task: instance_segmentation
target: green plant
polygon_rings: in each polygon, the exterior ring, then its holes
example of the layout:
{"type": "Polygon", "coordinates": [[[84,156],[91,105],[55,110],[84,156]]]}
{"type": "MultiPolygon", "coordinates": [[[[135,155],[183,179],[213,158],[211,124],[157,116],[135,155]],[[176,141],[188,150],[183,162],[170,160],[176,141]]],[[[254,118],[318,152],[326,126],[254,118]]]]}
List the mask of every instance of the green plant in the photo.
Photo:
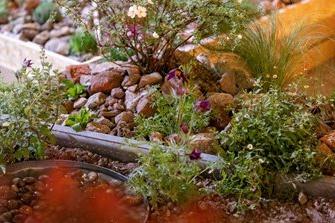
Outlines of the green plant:
{"type": "Polygon", "coordinates": [[[133,63],[139,66],[143,73],[148,73],[157,71],[161,71],[170,63],[176,49],[194,38],[194,42],[199,42],[201,39],[224,33],[231,36],[231,40],[238,35],[254,14],[249,11],[250,7],[245,5],[245,0],[242,4],[237,0],[205,0],[201,1],[195,0],[157,0],[145,1],[141,0],[121,1],[116,4],[109,1],[90,1],[100,13],[102,18],[101,22],[98,26],[92,25],[90,17],[84,21],[78,13],[80,5],[78,0],[58,0],[56,1],[68,11],[66,12],[82,25],[99,33],[101,37],[98,41],[104,50],[108,52],[110,48],[118,48],[126,54],[133,63]],[[191,34],[183,36],[184,32],[189,26],[195,27],[195,31],[191,34]],[[133,51],[134,57],[129,55],[129,51],[133,51]]]}
{"type": "Polygon", "coordinates": [[[232,51],[241,57],[254,77],[259,78],[264,82],[263,89],[267,90],[274,86],[282,88],[286,87],[291,82],[300,74],[299,70],[303,65],[302,56],[308,49],[307,44],[311,37],[307,32],[306,27],[297,25],[294,29],[290,30],[288,34],[283,38],[281,31],[283,29],[280,24],[273,19],[268,26],[264,26],[263,23],[255,23],[243,32],[240,36],[241,40],[238,44],[231,47],[232,51]]]}
{"type": "Polygon", "coordinates": [[[147,138],[154,132],[158,132],[166,136],[176,133],[178,134],[182,133],[186,134],[195,133],[203,128],[208,126],[210,118],[210,107],[205,111],[196,111],[197,103],[198,102],[196,93],[187,93],[180,95],[165,95],[159,91],[156,90],[152,95],[153,99],[153,107],[156,112],[153,116],[148,118],[140,116],[135,117],[136,129],[136,133],[138,138],[147,138]],[[185,124],[184,128],[181,127],[185,124]]]}
{"type": "Polygon", "coordinates": [[[86,108],[82,108],[79,112],[71,114],[69,116],[65,122],[65,125],[68,126],[72,127],[75,131],[81,131],[85,129],[87,125],[92,119],[95,116],[86,108]]]}
{"type": "Polygon", "coordinates": [[[98,49],[97,43],[95,38],[91,33],[87,32],[78,31],[71,37],[70,42],[70,46],[71,52],[76,53],[74,54],[92,53],[96,53],[98,49]]]}
{"type": "Polygon", "coordinates": [[[315,158],[317,153],[316,147],[317,143],[317,138],[315,134],[316,120],[314,116],[308,111],[304,105],[299,103],[286,93],[275,89],[271,89],[266,93],[262,94],[252,93],[245,95],[241,101],[241,109],[233,115],[232,128],[227,132],[221,132],[220,137],[224,150],[221,155],[223,159],[220,166],[223,178],[218,183],[218,190],[223,194],[233,195],[239,198],[258,199],[261,197],[271,195],[271,190],[274,185],[274,181],[278,175],[287,176],[292,176],[295,180],[304,181],[320,174],[320,167],[317,163],[315,158]]]}
{"type": "Polygon", "coordinates": [[[9,12],[8,11],[8,1],[6,0],[1,0],[0,3],[0,24],[8,21],[9,12]]]}
{"type": "Polygon", "coordinates": [[[41,68],[31,68],[31,62],[27,59],[22,69],[16,74],[18,78],[18,82],[9,86],[3,85],[0,90],[0,164],[6,164],[31,158],[41,158],[43,155],[43,150],[47,144],[53,142],[53,138],[51,133],[51,129],[58,117],[58,111],[62,101],[63,96],[59,79],[58,73],[53,71],[51,64],[47,63],[43,53],[42,58],[42,64],[41,68]]]}
{"type": "Polygon", "coordinates": [[[127,61],[130,55],[131,56],[134,54],[130,51],[126,53],[122,49],[118,48],[110,48],[108,53],[104,56],[110,61],[127,61]]]}
{"type": "Polygon", "coordinates": [[[63,80],[63,84],[65,85],[66,93],[66,97],[70,100],[74,100],[78,99],[78,98],[86,95],[85,90],[86,92],[86,87],[81,84],[77,84],[70,80],[63,80]]]}
{"type": "Polygon", "coordinates": [[[166,150],[158,146],[153,146],[148,154],[141,157],[140,160],[140,166],[131,173],[129,181],[130,186],[137,192],[145,196],[150,198],[150,202],[155,208],[160,204],[171,201],[174,202],[182,202],[186,201],[193,196],[199,193],[198,189],[195,184],[195,178],[201,174],[201,170],[197,163],[191,160],[186,156],[180,155],[177,150],[173,148],[166,150]]]}
{"type": "Polygon", "coordinates": [[[42,1],[39,6],[34,10],[33,15],[34,20],[38,23],[42,25],[50,19],[55,19],[53,20],[58,21],[61,19],[61,15],[56,5],[51,1],[42,1]]]}

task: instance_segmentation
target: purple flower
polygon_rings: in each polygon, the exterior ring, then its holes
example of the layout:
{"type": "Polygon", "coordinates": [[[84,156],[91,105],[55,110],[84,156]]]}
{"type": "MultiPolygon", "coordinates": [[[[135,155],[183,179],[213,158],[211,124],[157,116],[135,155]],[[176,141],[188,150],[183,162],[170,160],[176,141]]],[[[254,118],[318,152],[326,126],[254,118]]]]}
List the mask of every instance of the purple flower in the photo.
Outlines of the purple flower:
{"type": "Polygon", "coordinates": [[[187,89],[182,86],[179,86],[178,88],[177,86],[176,93],[177,96],[181,96],[187,93],[188,92],[187,89]]]}
{"type": "Polygon", "coordinates": [[[205,112],[211,110],[211,105],[209,101],[207,100],[198,100],[195,105],[197,113],[198,112],[205,112]]]}
{"type": "Polygon", "coordinates": [[[33,64],[32,61],[32,60],[25,58],[22,65],[24,68],[31,68],[33,64]]]}
{"type": "Polygon", "coordinates": [[[188,123],[183,122],[180,126],[181,131],[186,134],[189,132],[189,128],[187,124],[188,123]]]}
{"type": "Polygon", "coordinates": [[[187,79],[184,74],[181,70],[177,68],[178,69],[174,69],[169,72],[167,76],[167,80],[170,80],[175,78],[181,80],[183,81],[181,82],[187,82],[187,79]]]}
{"type": "Polygon", "coordinates": [[[201,157],[201,151],[197,149],[194,149],[190,155],[189,156],[191,160],[199,160],[201,157]]]}

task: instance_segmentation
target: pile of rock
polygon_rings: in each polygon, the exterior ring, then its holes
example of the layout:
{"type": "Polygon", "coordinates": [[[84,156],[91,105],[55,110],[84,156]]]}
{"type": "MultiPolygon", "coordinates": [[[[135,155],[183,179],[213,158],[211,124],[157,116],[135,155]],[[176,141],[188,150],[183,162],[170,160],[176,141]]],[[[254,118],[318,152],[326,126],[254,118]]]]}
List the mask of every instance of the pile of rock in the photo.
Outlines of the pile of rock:
{"type": "MultiPolygon", "coordinates": [[[[69,18],[65,17],[59,22],[55,22],[49,21],[41,25],[34,20],[32,14],[33,10],[38,6],[40,1],[26,1],[22,8],[19,8],[11,11],[9,18],[9,23],[0,25],[0,32],[10,36],[14,36],[14,37],[24,41],[31,41],[42,46],[47,50],[66,56],[70,56],[70,47],[69,43],[70,37],[75,33],[75,28],[72,22],[69,18]]],[[[82,61],[90,59],[94,55],[88,54],[80,57],[81,58],[76,57],[75,59],[82,61]]]]}
{"type": "Polygon", "coordinates": [[[97,65],[77,65],[68,67],[66,73],[69,78],[88,87],[88,97],[82,97],[73,102],[68,109],[69,113],[77,112],[84,107],[89,109],[96,114],[97,118],[88,124],[86,130],[125,137],[129,137],[133,136],[134,122],[135,115],[139,114],[145,117],[151,116],[154,112],[151,105],[150,92],[150,87],[154,85],[161,84],[163,77],[157,72],[145,75],[141,75],[139,70],[136,66],[124,63],[117,65],[114,63],[105,62],[97,65]]]}

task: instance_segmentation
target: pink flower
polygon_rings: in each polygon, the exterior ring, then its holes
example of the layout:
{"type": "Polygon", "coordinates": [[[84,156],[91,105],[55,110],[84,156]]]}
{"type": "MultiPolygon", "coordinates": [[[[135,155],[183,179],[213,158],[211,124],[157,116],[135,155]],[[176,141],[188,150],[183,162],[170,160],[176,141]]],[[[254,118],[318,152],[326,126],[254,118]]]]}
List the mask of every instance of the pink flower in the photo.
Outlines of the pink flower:
{"type": "Polygon", "coordinates": [[[206,112],[211,110],[211,105],[209,101],[207,100],[198,100],[195,105],[196,111],[199,112],[206,112]]]}
{"type": "Polygon", "coordinates": [[[139,35],[139,33],[140,27],[138,25],[132,24],[130,25],[128,25],[128,29],[127,36],[130,37],[135,37],[139,35]]]}
{"type": "Polygon", "coordinates": [[[201,159],[201,151],[197,149],[194,149],[190,155],[189,156],[191,160],[197,160],[201,159]]]}

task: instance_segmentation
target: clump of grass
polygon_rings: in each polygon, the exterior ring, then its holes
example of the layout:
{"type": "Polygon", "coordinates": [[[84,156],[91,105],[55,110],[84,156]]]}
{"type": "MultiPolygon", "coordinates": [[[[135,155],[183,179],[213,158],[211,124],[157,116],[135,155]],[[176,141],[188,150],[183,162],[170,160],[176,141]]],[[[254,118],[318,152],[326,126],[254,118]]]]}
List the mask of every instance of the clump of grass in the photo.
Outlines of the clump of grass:
{"type": "Polygon", "coordinates": [[[310,38],[307,34],[307,28],[299,24],[284,37],[281,32],[282,29],[280,24],[273,19],[272,19],[268,26],[261,25],[260,23],[255,23],[240,35],[240,43],[234,48],[232,50],[243,59],[254,77],[259,78],[264,82],[264,90],[268,90],[272,86],[283,88],[293,81],[298,74],[301,67],[303,54],[307,51],[310,38]]]}
{"type": "Polygon", "coordinates": [[[52,20],[59,21],[61,18],[61,16],[60,12],[55,4],[51,1],[42,1],[39,6],[34,10],[33,15],[34,20],[41,25],[48,21],[50,19],[54,19],[52,20]]]}

